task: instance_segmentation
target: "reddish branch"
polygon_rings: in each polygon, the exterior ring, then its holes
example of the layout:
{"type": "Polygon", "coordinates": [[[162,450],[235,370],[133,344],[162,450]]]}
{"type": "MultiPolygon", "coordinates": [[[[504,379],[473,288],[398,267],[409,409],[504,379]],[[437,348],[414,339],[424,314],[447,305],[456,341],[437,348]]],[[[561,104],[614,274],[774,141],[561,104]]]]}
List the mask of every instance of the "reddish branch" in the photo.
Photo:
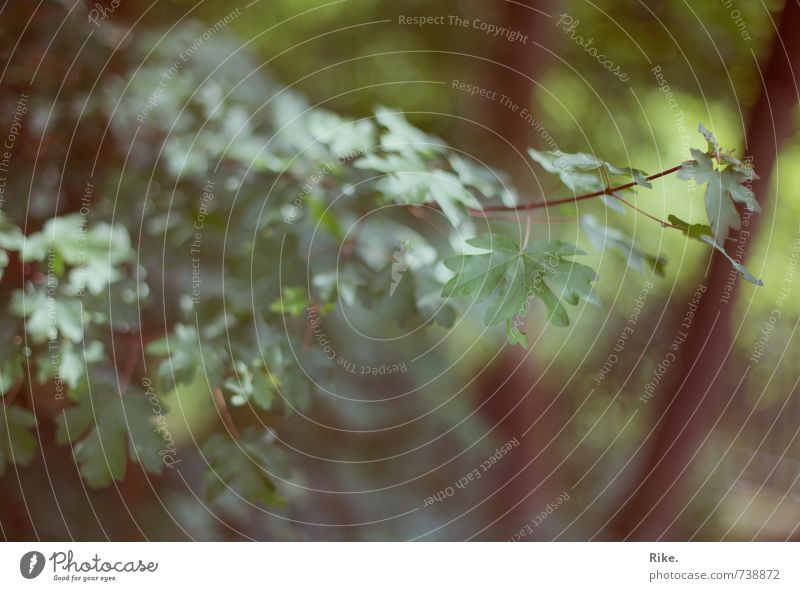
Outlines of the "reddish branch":
{"type": "MultiPolygon", "coordinates": [[[[637,185],[634,181],[614,187],[607,187],[603,189],[574,196],[561,198],[547,201],[540,201],[521,204],[514,206],[490,206],[484,207],[480,210],[470,210],[470,214],[476,216],[485,217],[485,213],[498,212],[526,211],[560,205],[568,203],[581,201],[605,195],[611,196],[615,193],[632,188],[637,185]]],[[[674,173],[680,170],[683,165],[678,165],[668,169],[646,177],[646,181],[651,181],[674,173]]]]}

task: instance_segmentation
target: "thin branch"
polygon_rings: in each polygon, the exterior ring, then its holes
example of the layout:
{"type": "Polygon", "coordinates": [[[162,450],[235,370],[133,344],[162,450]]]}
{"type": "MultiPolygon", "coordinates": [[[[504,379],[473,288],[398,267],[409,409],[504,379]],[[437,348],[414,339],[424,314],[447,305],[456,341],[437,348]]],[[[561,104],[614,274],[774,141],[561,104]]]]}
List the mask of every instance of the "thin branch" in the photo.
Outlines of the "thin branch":
{"type": "MultiPolygon", "coordinates": [[[[471,210],[470,214],[471,216],[473,211],[479,216],[491,212],[524,211],[555,206],[567,203],[577,202],[604,195],[608,195],[634,187],[638,183],[632,182],[617,186],[595,191],[571,197],[562,198],[549,201],[542,201],[522,204],[514,206],[488,206],[478,210],[471,210]]],[[[676,172],[682,169],[682,165],[678,165],[645,178],[648,181],[654,180],[676,172]]]]}
{"type": "Polygon", "coordinates": [[[447,236],[449,231],[438,224],[429,219],[425,214],[423,207],[416,206],[412,206],[410,209],[411,214],[418,218],[436,230],[440,234],[447,236]]]}
{"type": "Polygon", "coordinates": [[[240,438],[240,434],[234,423],[226,402],[220,388],[216,386],[213,390],[214,399],[220,413],[222,419],[229,431],[237,440],[240,438]]]}
{"type": "Polygon", "coordinates": [[[481,213],[474,210],[469,210],[469,214],[473,217],[480,217],[488,220],[518,222],[524,219],[529,219],[534,223],[550,224],[557,223],[569,223],[574,222],[575,216],[556,216],[552,215],[542,216],[536,216],[528,214],[521,214],[513,212],[493,212],[487,215],[481,213]]]}
{"type": "Polygon", "coordinates": [[[13,385],[11,387],[3,397],[3,402],[7,405],[11,405],[18,394],[21,390],[25,382],[24,378],[19,380],[13,385]]]}
{"type": "MultiPolygon", "coordinates": [[[[308,349],[310,345],[311,341],[313,328],[311,323],[311,319],[309,318],[307,323],[305,332],[302,343],[302,352],[305,353],[308,349]]],[[[318,314],[318,308],[316,303],[312,301],[311,308],[315,314],[318,314]]]]}
{"type": "Polygon", "coordinates": [[[636,206],[632,203],[626,200],[616,193],[610,194],[625,205],[631,208],[638,213],[642,214],[642,215],[659,223],[662,227],[666,227],[678,229],[682,229],[677,226],[669,223],[664,220],[654,216],[642,210],[636,206]]]}
{"type": "Polygon", "coordinates": [[[134,373],[136,369],[138,360],[138,350],[133,339],[130,339],[129,347],[130,346],[125,359],[125,363],[122,369],[122,379],[120,383],[120,396],[127,391],[132,381],[134,373]]]}
{"type": "Polygon", "coordinates": [[[530,237],[531,225],[531,217],[529,214],[526,219],[526,226],[523,244],[522,246],[523,251],[528,245],[530,237]]]}

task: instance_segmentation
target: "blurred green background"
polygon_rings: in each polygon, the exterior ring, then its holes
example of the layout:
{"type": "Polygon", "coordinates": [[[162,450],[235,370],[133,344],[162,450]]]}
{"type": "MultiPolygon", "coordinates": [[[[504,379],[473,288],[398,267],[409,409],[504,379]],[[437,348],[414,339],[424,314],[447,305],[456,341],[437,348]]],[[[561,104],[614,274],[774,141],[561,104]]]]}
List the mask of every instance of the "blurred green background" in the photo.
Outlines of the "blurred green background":
{"type": "MultiPolygon", "coordinates": [[[[491,166],[509,173],[524,200],[565,193],[524,154],[524,147],[550,148],[541,132],[496,102],[453,89],[453,79],[497,90],[527,109],[564,151],[580,151],[656,173],[689,158],[688,147],[704,147],[696,125],[704,122],[725,147],[745,153],[744,138],[775,40],[783,2],[698,2],[550,1],[533,3],[540,13],[506,1],[390,2],[379,0],[264,0],[252,3],[123,0],[98,26],[86,21],[93,6],[46,0],[37,11],[29,2],[6,6],[0,15],[5,121],[20,93],[29,87],[33,103],[8,182],[4,212],[35,230],[49,217],[72,209],[92,168],[107,199],[92,215],[118,215],[136,237],[139,223],[178,227],[197,214],[191,181],[170,176],[175,167],[197,167],[197,178],[203,178],[205,142],[229,140],[225,125],[238,125],[231,115],[216,121],[194,103],[177,117],[195,83],[218,64],[216,92],[240,94],[244,103],[262,104],[283,87],[346,117],[370,117],[378,104],[406,112],[410,122],[491,166]],[[149,119],[165,134],[137,135],[136,117],[175,52],[236,9],[242,12],[209,40],[198,63],[169,83],[149,119]],[[531,39],[525,46],[471,27],[399,25],[398,16],[453,15],[520,30],[531,39]],[[557,23],[564,15],[630,78],[621,83],[557,23]],[[154,159],[169,135],[194,147],[154,159]],[[658,66],[675,100],[670,104],[653,71],[658,66]]],[[[315,421],[368,432],[368,436],[315,427],[292,412],[272,412],[267,422],[280,436],[292,476],[279,486],[289,505],[259,510],[232,497],[206,504],[197,444],[223,426],[203,375],[164,395],[172,433],[184,457],[182,469],[155,479],[133,469],[126,480],[103,490],[87,490],[78,479],[68,448],[54,445],[46,420],[40,427],[42,454],[27,468],[9,469],[0,481],[2,534],[7,539],[292,540],[509,539],[566,491],[570,497],[524,539],[617,539],[625,536],[614,528],[648,463],[640,448],[670,411],[662,398],[642,406],[638,398],[670,346],[690,298],[709,267],[709,250],[641,216],[601,209],[649,251],[668,259],[665,277],[637,275],[619,257],[597,252],[579,230],[571,205],[537,218],[533,235],[577,241],[599,273],[600,308],[585,307],[567,330],[547,325],[543,310],[533,307],[531,351],[509,351],[500,332],[485,332],[478,317],[458,324],[443,350],[419,360],[413,372],[370,382],[336,374],[336,387],[356,400],[379,400],[413,390],[388,404],[355,404],[313,393],[307,411],[315,421]],[[447,501],[424,508],[425,499],[458,480],[516,436],[525,448],[447,501]],[[636,329],[602,382],[596,382],[650,280],[636,329]],[[427,383],[447,366],[447,375],[432,386],[427,383]],[[401,429],[385,427],[422,416],[401,429]]],[[[771,180],[746,263],[766,286],[740,285],[722,320],[733,338],[714,405],[700,409],[706,428],[685,471],[676,519],[658,523],[669,539],[796,539],[800,520],[800,474],[797,323],[800,305],[787,271],[798,234],[800,137],[793,130],[772,170],[755,169],[771,180]],[[770,330],[766,353],[742,375],[742,371],[780,298],[780,319],[770,330]]],[[[150,331],[155,333],[181,313],[169,283],[187,279],[169,271],[170,246],[136,238],[153,292],[150,331]]],[[[703,221],[702,196],[670,176],[636,202],[659,219],[672,212],[689,221],[703,221]]],[[[441,338],[445,331],[432,327],[417,343],[383,347],[355,340],[342,347],[356,360],[415,355],[420,343],[441,338]]],[[[238,188],[233,173],[208,224],[219,229],[246,212],[225,202],[238,188]]],[[[287,117],[272,104],[253,118],[253,128],[287,117]]],[[[358,326],[385,332],[385,318],[366,312],[358,326]]],[[[330,333],[347,340],[346,320],[337,315],[330,333]]],[[[255,421],[244,409],[233,409],[240,426],[255,421]]],[[[794,129],[798,110],[792,107],[786,128],[794,129]]],[[[257,198],[267,187],[246,187],[257,198]]],[[[247,280],[231,288],[249,292],[247,280]]]]}

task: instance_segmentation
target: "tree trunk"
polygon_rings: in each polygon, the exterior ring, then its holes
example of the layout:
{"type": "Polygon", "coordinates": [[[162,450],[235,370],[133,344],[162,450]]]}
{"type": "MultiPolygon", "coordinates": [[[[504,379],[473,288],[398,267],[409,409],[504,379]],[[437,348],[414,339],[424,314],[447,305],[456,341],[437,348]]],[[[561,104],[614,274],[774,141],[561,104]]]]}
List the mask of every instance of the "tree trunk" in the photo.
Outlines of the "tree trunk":
{"type": "MultiPolygon", "coordinates": [[[[481,539],[505,541],[549,501],[554,484],[541,482],[540,478],[551,471],[556,455],[551,441],[562,405],[552,404],[547,386],[537,380],[534,355],[513,346],[506,350],[482,376],[479,385],[483,404],[481,412],[487,422],[496,428],[496,438],[501,445],[515,437],[520,443],[494,471],[494,484],[498,490],[492,498],[490,513],[496,522],[481,535],[481,539]],[[523,434],[535,421],[536,425],[523,439],[523,434]]],[[[527,147],[533,145],[534,128],[520,117],[520,111],[524,108],[531,110],[535,81],[547,62],[547,54],[535,44],[544,44],[550,20],[543,13],[551,13],[553,2],[549,0],[522,0],[518,2],[503,2],[503,25],[528,37],[526,45],[498,38],[495,51],[485,73],[483,86],[509,98],[518,110],[503,105],[497,100],[489,104],[481,103],[476,118],[494,132],[478,131],[480,140],[471,144],[482,146],[483,156],[492,164],[499,164],[514,177],[514,184],[520,188],[532,184],[529,167],[523,164],[527,147]]]]}
{"type": "MultiPolygon", "coordinates": [[[[637,460],[642,474],[633,480],[633,489],[623,500],[608,531],[612,538],[632,540],[681,539],[685,536],[678,520],[689,499],[687,484],[692,472],[691,463],[703,446],[721,412],[721,404],[733,394],[744,368],[732,358],[731,311],[737,290],[738,278],[728,297],[725,292],[731,265],[714,251],[708,273],[700,282],[708,287],[696,312],[692,328],[675,364],[670,367],[667,382],[655,393],[652,403],[659,405],[656,428],[652,432],[652,441],[637,460]]],[[[798,83],[795,73],[800,65],[800,2],[789,0],[784,10],[766,70],[762,72],[763,84],[746,132],[746,150],[761,178],[753,183],[752,189],[762,206],[768,202],[769,181],[781,147],[791,135],[793,110],[798,101],[798,83]]],[[[758,216],[750,216],[749,236],[740,234],[734,238],[744,241],[744,254],[753,242],[758,216]]],[[[686,312],[686,305],[677,309],[677,318],[667,325],[669,330],[680,325],[686,312]]]]}
{"type": "Polygon", "coordinates": [[[538,76],[548,62],[549,54],[536,44],[545,45],[548,27],[552,28],[551,20],[545,14],[551,14],[552,0],[522,0],[513,2],[507,1],[502,3],[502,25],[527,37],[525,45],[519,41],[509,41],[503,37],[498,37],[494,54],[489,56],[490,61],[486,65],[483,86],[496,93],[498,98],[489,103],[482,101],[476,105],[479,110],[475,118],[492,131],[477,131],[480,141],[470,143],[481,147],[481,156],[517,177],[517,182],[524,182],[530,174],[529,168],[523,165],[527,148],[533,145],[534,128],[519,115],[524,107],[531,111],[532,97],[538,76]],[[515,110],[499,99],[503,94],[519,109],[515,110]]]}

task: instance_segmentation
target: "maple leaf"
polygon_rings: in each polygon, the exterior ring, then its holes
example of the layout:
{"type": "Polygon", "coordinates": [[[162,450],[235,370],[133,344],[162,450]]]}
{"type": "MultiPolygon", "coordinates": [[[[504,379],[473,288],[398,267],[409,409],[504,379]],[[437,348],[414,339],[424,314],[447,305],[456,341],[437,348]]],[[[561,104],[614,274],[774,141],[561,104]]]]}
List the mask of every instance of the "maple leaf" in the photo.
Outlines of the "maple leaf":
{"type": "Polygon", "coordinates": [[[158,432],[152,407],[141,393],[131,392],[119,397],[111,383],[102,382],[81,392],[77,405],[67,409],[59,416],[56,439],[59,444],[72,443],[75,457],[82,476],[91,487],[104,487],[114,480],[120,480],[125,477],[128,459],[141,464],[149,473],[161,474],[163,464],[159,452],[165,445],[165,440],[158,432]]]}
{"type": "Polygon", "coordinates": [[[520,342],[519,336],[510,332],[527,313],[533,299],[538,298],[547,305],[549,321],[558,326],[569,326],[569,317],[563,303],[575,305],[582,299],[597,305],[599,300],[592,286],[597,274],[590,268],[567,259],[584,253],[572,244],[559,240],[534,242],[525,247],[508,237],[492,234],[488,234],[466,241],[470,246],[489,252],[459,255],[445,259],[444,264],[456,274],[445,285],[442,292],[443,297],[459,297],[476,296],[479,303],[494,295],[488,303],[484,318],[485,325],[490,326],[506,321],[509,342],[520,342]]]}
{"type": "Polygon", "coordinates": [[[6,465],[12,461],[16,464],[26,466],[32,461],[34,452],[36,448],[36,437],[31,433],[30,429],[36,426],[36,418],[29,410],[20,407],[7,405],[0,403],[3,409],[0,415],[0,478],[5,474],[6,465]]]}
{"type": "Polygon", "coordinates": [[[604,188],[603,175],[622,176],[630,178],[634,183],[649,188],[653,187],[647,179],[647,174],[640,170],[627,167],[618,167],[585,153],[566,153],[559,150],[541,151],[529,148],[528,152],[532,159],[538,163],[548,172],[558,175],[563,184],[573,192],[585,190],[598,190],[604,188]]]}
{"type": "Polygon", "coordinates": [[[691,154],[694,159],[682,163],[682,167],[677,176],[683,180],[693,181],[700,185],[705,184],[706,188],[704,196],[705,206],[714,242],[723,245],[731,230],[738,230],[740,226],[740,217],[734,203],[742,203],[749,211],[760,212],[760,208],[752,192],[745,184],[758,178],[753,169],[734,157],[728,152],[723,152],[713,135],[700,123],[699,130],[708,143],[708,152],[703,152],[697,149],[691,149],[691,154]]]}
{"type": "Polygon", "coordinates": [[[715,240],[712,228],[704,224],[690,224],[671,214],[667,220],[673,225],[677,227],[688,237],[699,241],[709,245],[726,257],[731,264],[745,280],[758,286],[762,286],[763,282],[754,276],[741,264],[731,257],[719,243],[715,240]]]}
{"type": "Polygon", "coordinates": [[[274,448],[270,432],[260,432],[250,426],[243,432],[238,440],[232,439],[228,435],[213,434],[203,447],[203,453],[208,461],[210,470],[205,474],[206,494],[212,502],[216,500],[227,491],[233,491],[249,502],[267,505],[283,505],[286,501],[277,495],[275,485],[271,474],[273,470],[286,471],[285,460],[276,448],[272,453],[268,453],[269,448],[274,448]]]}

